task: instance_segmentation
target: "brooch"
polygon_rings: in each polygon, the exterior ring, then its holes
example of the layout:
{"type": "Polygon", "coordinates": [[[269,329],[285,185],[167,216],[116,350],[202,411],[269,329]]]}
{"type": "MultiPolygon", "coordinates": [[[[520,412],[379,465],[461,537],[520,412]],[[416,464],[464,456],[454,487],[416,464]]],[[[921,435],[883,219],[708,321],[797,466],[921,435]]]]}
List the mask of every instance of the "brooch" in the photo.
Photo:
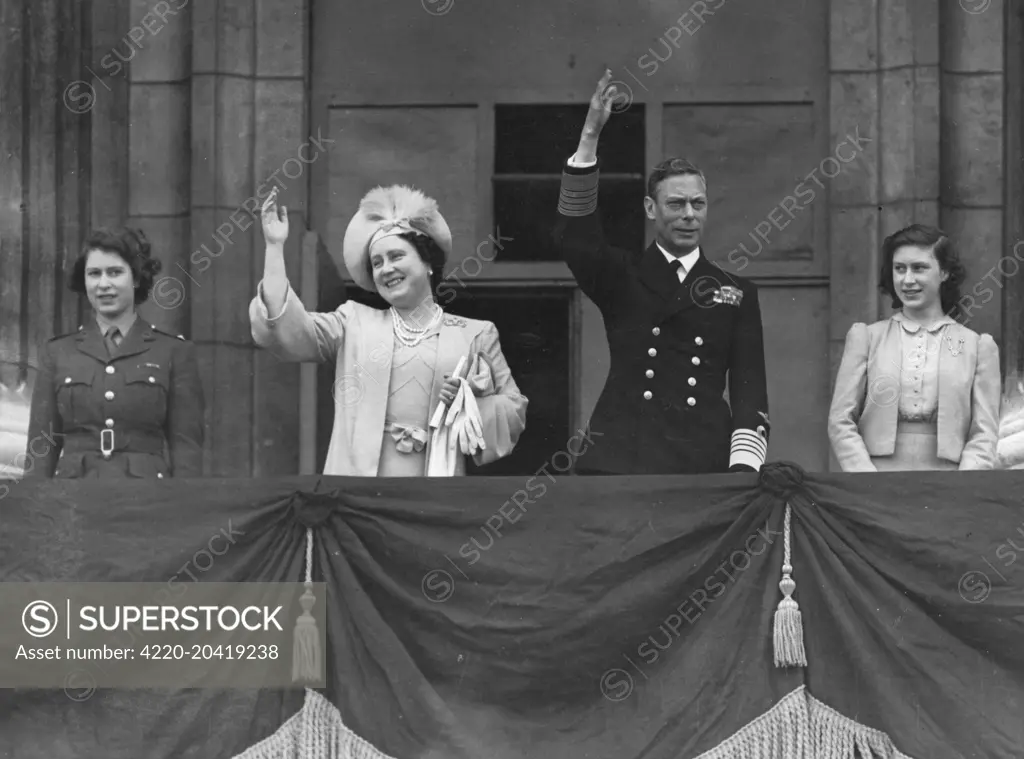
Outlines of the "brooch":
{"type": "Polygon", "coordinates": [[[954,358],[960,355],[963,349],[965,340],[962,338],[958,338],[956,347],[954,347],[952,338],[947,335],[945,337],[950,353],[954,358]]]}
{"type": "Polygon", "coordinates": [[[739,306],[743,297],[742,291],[737,288],[730,286],[724,286],[714,292],[713,299],[714,303],[725,304],[735,306],[739,306]]]}
{"type": "Polygon", "coordinates": [[[468,324],[465,320],[459,317],[446,314],[444,318],[443,322],[445,326],[465,327],[468,324]]]}

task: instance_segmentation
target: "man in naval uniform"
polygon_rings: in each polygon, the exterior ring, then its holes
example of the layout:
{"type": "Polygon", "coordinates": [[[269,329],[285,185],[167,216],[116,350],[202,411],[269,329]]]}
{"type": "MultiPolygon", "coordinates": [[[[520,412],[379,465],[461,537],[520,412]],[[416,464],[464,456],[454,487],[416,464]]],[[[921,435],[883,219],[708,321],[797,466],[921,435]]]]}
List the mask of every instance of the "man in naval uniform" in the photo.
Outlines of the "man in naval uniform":
{"type": "Polygon", "coordinates": [[[578,149],[564,167],[555,242],[582,290],[603,313],[612,363],[606,385],[590,422],[594,432],[602,435],[576,465],[577,474],[692,474],[759,470],[766,457],[769,426],[762,326],[757,289],[753,284],[712,264],[700,250],[701,234],[707,213],[707,186],[703,173],[684,158],[661,162],[650,175],[644,204],[647,217],[653,222],[656,240],[640,256],[607,245],[598,214],[598,140],[617,95],[607,71],[594,92],[578,149]]]}

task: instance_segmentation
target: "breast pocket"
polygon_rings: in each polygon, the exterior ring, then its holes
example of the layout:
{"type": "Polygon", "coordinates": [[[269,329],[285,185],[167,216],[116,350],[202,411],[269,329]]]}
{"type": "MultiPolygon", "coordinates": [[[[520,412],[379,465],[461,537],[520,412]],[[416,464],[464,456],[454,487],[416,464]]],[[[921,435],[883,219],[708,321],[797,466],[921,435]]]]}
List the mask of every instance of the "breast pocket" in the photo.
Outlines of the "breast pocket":
{"type": "Polygon", "coordinates": [[[166,416],[169,391],[169,378],[164,370],[152,367],[136,366],[125,371],[124,412],[141,421],[144,420],[162,423],[166,416]]]}
{"type": "Polygon", "coordinates": [[[93,386],[95,379],[95,368],[86,366],[68,368],[65,373],[56,375],[55,380],[56,385],[55,392],[58,411],[62,420],[70,424],[81,421],[87,412],[93,392],[93,386]]]}

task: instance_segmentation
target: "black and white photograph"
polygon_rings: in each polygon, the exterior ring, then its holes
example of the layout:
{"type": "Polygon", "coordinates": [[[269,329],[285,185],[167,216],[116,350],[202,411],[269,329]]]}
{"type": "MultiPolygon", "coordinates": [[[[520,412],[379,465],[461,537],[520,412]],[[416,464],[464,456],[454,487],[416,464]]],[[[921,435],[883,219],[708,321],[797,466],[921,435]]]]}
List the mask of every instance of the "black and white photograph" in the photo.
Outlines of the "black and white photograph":
{"type": "Polygon", "coordinates": [[[0,0],[0,610],[0,759],[1024,759],[1024,484],[1024,3],[1005,0],[0,0]]]}

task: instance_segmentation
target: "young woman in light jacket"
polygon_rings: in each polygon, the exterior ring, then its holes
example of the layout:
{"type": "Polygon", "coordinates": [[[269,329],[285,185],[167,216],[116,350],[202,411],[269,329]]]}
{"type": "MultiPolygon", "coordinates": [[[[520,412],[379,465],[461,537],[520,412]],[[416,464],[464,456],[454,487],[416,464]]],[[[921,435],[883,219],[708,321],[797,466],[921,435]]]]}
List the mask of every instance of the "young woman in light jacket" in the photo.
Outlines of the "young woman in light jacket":
{"type": "Polygon", "coordinates": [[[995,468],[1001,386],[998,348],[990,335],[977,333],[961,324],[960,289],[966,274],[946,234],[933,227],[913,225],[888,236],[883,245],[880,289],[891,297],[896,315],[869,325],[857,322],[849,329],[831,406],[828,429],[831,446],[844,472],[919,470],[985,470],[995,468]]]}

